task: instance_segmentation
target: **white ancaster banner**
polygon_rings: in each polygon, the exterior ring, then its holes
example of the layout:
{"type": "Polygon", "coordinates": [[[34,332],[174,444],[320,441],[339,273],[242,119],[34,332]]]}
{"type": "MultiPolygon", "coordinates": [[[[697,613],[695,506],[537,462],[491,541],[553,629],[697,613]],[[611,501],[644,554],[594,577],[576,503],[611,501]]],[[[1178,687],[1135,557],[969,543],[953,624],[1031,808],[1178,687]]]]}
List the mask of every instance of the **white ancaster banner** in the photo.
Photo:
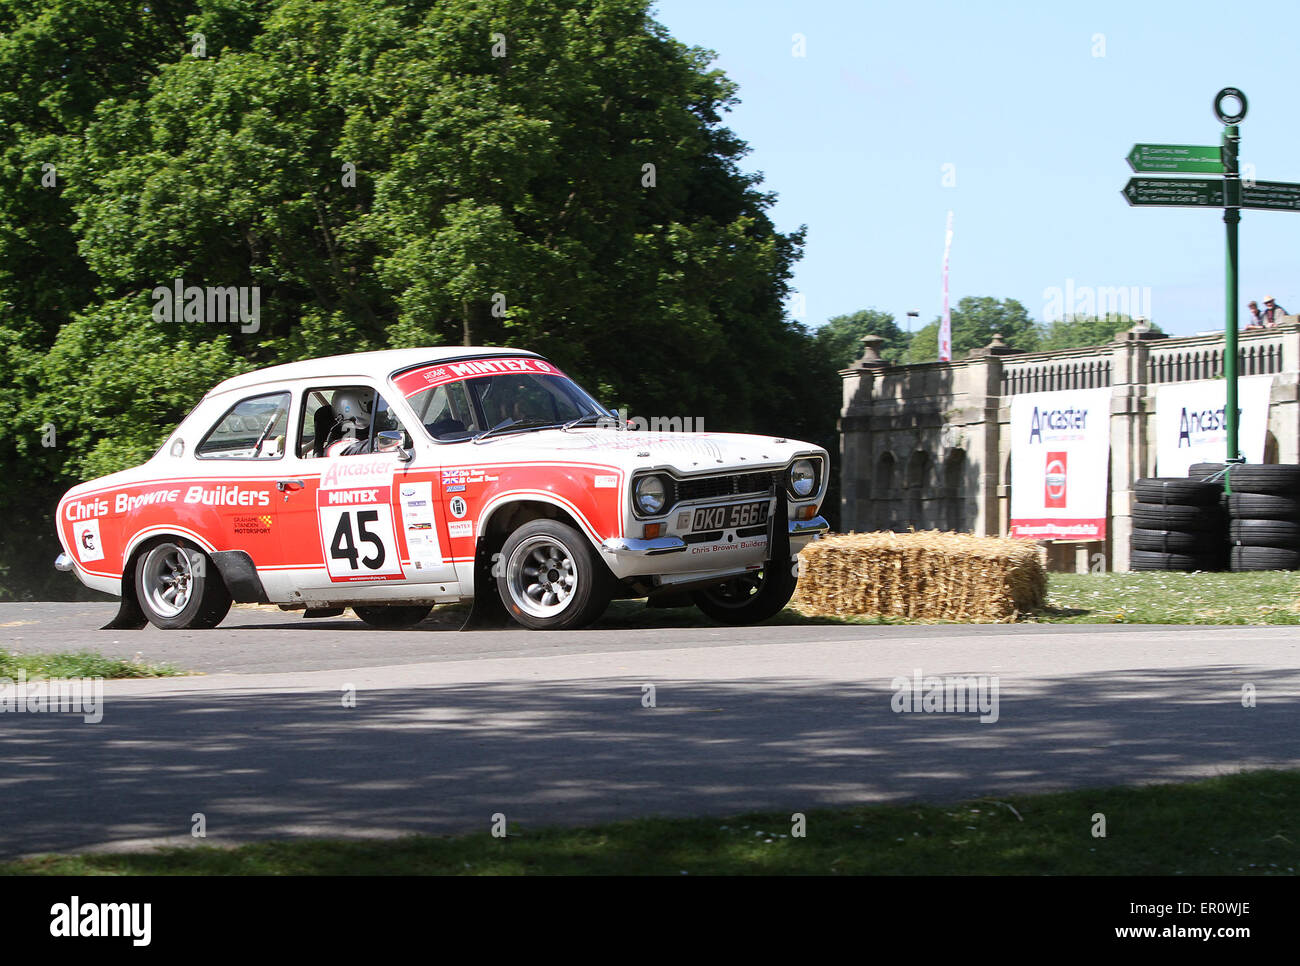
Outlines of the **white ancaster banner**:
{"type": "Polygon", "coordinates": [[[1011,402],[1011,490],[1010,533],[1012,537],[1087,541],[1105,539],[1107,526],[1111,388],[1099,388],[1014,395],[1011,402]]]}
{"type": "MultiPolygon", "coordinates": [[[[1224,462],[1226,454],[1226,380],[1204,381],[1161,385],[1156,388],[1156,441],[1157,471],[1160,476],[1185,476],[1192,464],[1200,462],[1224,462]]],[[[1238,406],[1239,412],[1238,445],[1247,462],[1257,464],[1263,461],[1272,376],[1256,376],[1238,379],[1238,406]]]]}

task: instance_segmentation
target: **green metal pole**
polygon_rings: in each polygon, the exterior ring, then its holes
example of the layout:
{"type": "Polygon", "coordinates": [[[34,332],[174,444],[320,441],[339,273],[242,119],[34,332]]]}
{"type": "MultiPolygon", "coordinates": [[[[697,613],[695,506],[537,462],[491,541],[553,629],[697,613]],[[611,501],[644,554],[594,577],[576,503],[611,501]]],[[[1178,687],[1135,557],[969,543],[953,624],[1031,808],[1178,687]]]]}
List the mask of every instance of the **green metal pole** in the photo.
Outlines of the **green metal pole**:
{"type": "Polygon", "coordinates": [[[1240,219],[1241,187],[1238,169],[1239,129],[1236,125],[1226,125],[1222,142],[1222,157],[1224,168],[1224,193],[1227,254],[1226,269],[1226,303],[1224,373],[1226,383],[1225,416],[1227,434],[1226,461],[1233,462],[1239,458],[1238,355],[1238,226],[1240,219]]]}

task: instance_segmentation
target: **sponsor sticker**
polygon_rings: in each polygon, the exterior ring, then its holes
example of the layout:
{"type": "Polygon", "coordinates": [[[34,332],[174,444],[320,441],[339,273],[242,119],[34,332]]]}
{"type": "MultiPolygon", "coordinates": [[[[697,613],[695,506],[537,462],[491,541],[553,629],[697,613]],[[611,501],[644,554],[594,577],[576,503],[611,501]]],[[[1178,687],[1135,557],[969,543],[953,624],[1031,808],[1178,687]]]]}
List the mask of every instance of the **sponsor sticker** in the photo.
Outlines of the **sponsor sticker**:
{"type": "Polygon", "coordinates": [[[594,479],[594,484],[595,488],[617,488],[618,484],[618,479],[616,475],[597,475],[594,479]]]}
{"type": "Polygon", "coordinates": [[[463,497],[457,496],[451,499],[448,503],[449,512],[455,517],[459,519],[465,517],[468,512],[468,503],[463,497]]]}
{"type": "Polygon", "coordinates": [[[84,562],[99,560],[104,558],[99,524],[99,520],[95,518],[79,522],[74,527],[74,547],[80,560],[84,562]]]}
{"type": "Polygon", "coordinates": [[[271,532],[273,519],[271,515],[257,515],[255,516],[234,516],[233,521],[233,531],[238,534],[262,534],[271,532]]]}
{"type": "Polygon", "coordinates": [[[449,536],[453,538],[473,537],[473,522],[468,520],[461,521],[449,521],[448,526],[448,530],[449,536]]]}
{"type": "Polygon", "coordinates": [[[435,568],[443,563],[437,532],[434,526],[433,499],[433,484],[428,481],[401,486],[402,504],[402,515],[408,552],[416,569],[435,568]]]}

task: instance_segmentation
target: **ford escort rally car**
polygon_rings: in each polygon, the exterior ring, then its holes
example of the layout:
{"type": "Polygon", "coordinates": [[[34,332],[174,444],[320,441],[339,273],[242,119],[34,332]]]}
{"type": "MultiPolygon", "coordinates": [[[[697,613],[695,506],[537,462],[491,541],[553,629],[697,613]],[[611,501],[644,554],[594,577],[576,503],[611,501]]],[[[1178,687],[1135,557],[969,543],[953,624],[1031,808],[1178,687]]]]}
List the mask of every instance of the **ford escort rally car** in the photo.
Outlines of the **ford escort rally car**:
{"type": "Polygon", "coordinates": [[[747,624],[776,615],[794,594],[797,550],[829,527],[819,513],[830,469],[826,450],[804,442],[754,435],[633,431],[551,363],[536,353],[506,348],[438,347],[356,353],[274,366],[228,379],[210,391],[146,464],[72,487],[58,504],[59,566],[92,588],[122,597],[113,627],[207,628],[218,625],[234,601],[277,604],[310,617],[338,615],[347,606],[372,626],[397,627],[418,623],[438,603],[473,602],[469,626],[503,613],[531,629],[578,628],[598,618],[613,597],[640,597],[660,606],[696,605],[720,623],[747,624]]]}

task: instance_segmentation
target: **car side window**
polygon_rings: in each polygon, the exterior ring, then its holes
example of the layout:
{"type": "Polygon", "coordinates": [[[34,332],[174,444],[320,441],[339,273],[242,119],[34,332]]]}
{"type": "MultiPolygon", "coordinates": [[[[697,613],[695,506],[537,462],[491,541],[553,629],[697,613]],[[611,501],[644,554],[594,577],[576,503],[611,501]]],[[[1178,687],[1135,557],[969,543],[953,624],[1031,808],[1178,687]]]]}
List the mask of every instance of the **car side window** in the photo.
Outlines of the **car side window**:
{"type": "Polygon", "coordinates": [[[359,451],[372,451],[378,433],[404,428],[383,397],[366,386],[313,387],[304,393],[297,447],[298,456],[306,458],[319,458],[339,449],[335,444],[345,439],[354,439],[353,432],[337,417],[335,402],[338,394],[346,392],[369,399],[373,396],[369,423],[360,439],[359,451]]]}
{"type": "Polygon", "coordinates": [[[225,459],[256,460],[277,459],[283,457],[287,432],[290,396],[287,391],[247,398],[233,405],[211,429],[195,449],[196,457],[204,459],[225,459]]]}

